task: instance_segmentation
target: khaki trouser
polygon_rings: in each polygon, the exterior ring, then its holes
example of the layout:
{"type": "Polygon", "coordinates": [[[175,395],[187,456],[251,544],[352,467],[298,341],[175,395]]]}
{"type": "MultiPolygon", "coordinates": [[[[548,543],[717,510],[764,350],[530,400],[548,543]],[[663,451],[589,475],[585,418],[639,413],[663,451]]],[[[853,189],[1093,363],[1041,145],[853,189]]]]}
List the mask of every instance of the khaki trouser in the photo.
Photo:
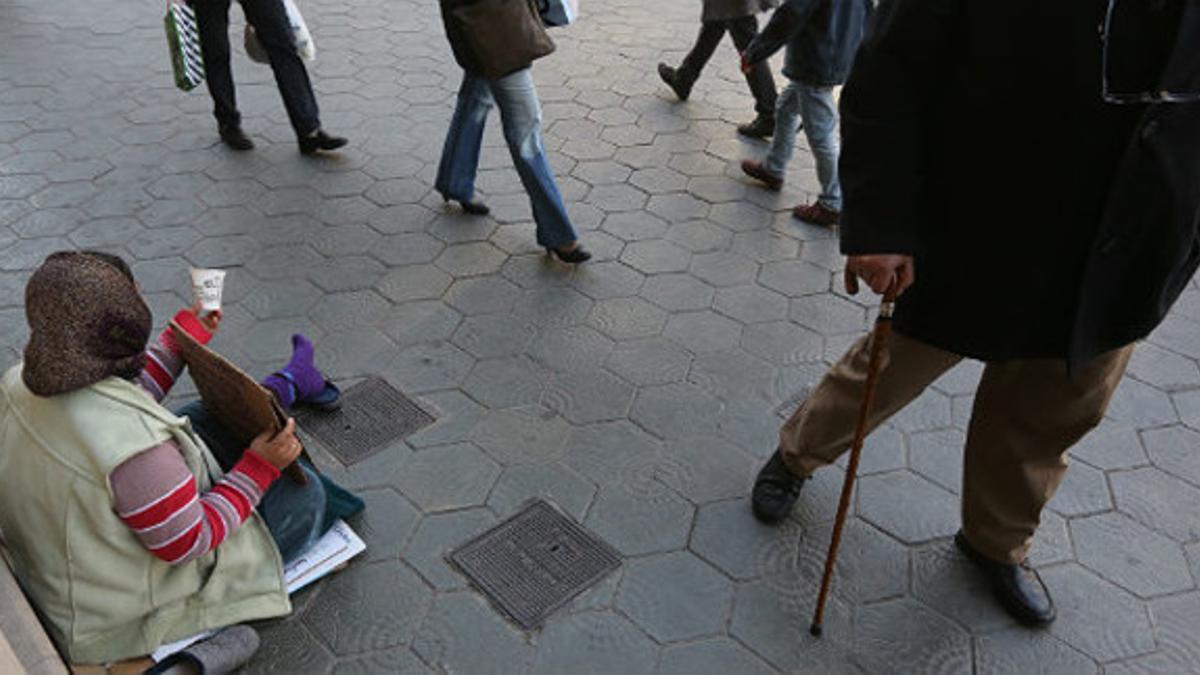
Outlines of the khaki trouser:
{"type": "MultiPolygon", "coordinates": [[[[978,387],[966,440],[962,505],[963,530],[970,542],[985,555],[999,561],[1018,563],[1026,558],[1043,509],[1063,479],[1067,466],[1067,450],[1100,422],[1130,359],[1132,344],[1097,357],[1068,379],[1065,359],[1023,359],[987,364],[978,387]]],[[[785,463],[794,473],[806,476],[837,459],[852,444],[866,378],[869,336],[862,338],[837,362],[780,431],[780,446],[785,463]]],[[[960,361],[962,357],[893,332],[890,348],[883,358],[870,424],[872,430],[920,395],[927,386],[960,361]]]]}

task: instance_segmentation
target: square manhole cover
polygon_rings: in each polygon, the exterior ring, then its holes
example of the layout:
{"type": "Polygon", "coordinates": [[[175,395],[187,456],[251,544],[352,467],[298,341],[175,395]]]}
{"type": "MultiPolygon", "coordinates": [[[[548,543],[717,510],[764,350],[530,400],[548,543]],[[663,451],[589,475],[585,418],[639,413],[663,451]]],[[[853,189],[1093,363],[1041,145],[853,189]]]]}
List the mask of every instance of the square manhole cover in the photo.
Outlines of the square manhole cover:
{"type": "Polygon", "coordinates": [[[540,626],[546,617],[620,566],[622,558],[615,550],[546,501],[538,499],[529,503],[507,520],[467,542],[449,554],[448,559],[501,611],[526,630],[540,626]]]}
{"type": "Polygon", "coordinates": [[[360,462],[393,443],[431,424],[435,420],[432,416],[381,378],[369,378],[343,392],[341,408],[332,412],[306,411],[296,418],[302,430],[347,466],[360,462]]]}

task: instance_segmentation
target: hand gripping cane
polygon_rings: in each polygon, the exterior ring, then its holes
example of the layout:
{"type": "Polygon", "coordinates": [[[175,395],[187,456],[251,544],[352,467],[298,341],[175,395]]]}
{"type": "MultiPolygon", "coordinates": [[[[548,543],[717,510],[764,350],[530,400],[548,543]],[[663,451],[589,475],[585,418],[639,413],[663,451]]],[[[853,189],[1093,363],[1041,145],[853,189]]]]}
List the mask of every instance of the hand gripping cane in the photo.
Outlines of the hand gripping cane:
{"type": "Polygon", "coordinates": [[[827,555],[821,587],[810,632],[814,636],[821,636],[826,605],[845,523],[849,508],[865,438],[868,432],[870,412],[872,408],[883,354],[891,335],[891,321],[899,282],[894,280],[886,291],[873,331],[869,347],[869,362],[859,419],[852,446],[844,483],[840,498],[836,519],[827,555]]]}

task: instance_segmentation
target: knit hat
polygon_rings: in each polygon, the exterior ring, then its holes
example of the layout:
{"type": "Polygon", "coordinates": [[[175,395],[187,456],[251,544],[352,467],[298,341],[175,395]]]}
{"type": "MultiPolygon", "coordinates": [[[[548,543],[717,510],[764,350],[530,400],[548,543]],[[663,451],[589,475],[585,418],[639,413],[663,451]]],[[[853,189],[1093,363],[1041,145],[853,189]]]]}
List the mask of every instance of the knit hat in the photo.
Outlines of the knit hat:
{"type": "Polygon", "coordinates": [[[30,391],[40,396],[52,396],[78,390],[112,376],[131,378],[140,373],[146,363],[144,353],[152,327],[151,313],[131,279],[115,266],[85,252],[65,251],[51,254],[32,276],[26,288],[25,308],[30,330],[30,339],[24,351],[23,381],[30,391]]]}

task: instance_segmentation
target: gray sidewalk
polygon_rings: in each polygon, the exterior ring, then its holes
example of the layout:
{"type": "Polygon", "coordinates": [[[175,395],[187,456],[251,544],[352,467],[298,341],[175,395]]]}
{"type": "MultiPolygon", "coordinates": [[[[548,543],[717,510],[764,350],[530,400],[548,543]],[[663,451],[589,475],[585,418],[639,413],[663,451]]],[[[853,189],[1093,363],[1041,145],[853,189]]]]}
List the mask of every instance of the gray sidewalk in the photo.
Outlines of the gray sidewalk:
{"type": "Polygon", "coordinates": [[[870,440],[823,641],[806,633],[843,472],[827,469],[805,488],[795,518],[776,530],[756,525],[746,502],[753,471],[774,446],[781,415],[868,324],[873,298],[847,298],[839,289],[841,259],[831,233],[793,221],[788,210],[816,188],[810,157],[801,150],[782,194],[760,191],[741,179],[736,160],[761,154],[765,146],[736,139],[733,126],[753,114],[731,45],[723,45],[686,105],[673,102],[653,71],[658,60],[678,61],[698,30],[698,3],[590,0],[578,26],[555,32],[559,52],[535,65],[553,163],[584,242],[599,259],[576,270],[547,261],[535,245],[529,208],[492,117],[479,184],[494,217],[474,220],[444,208],[431,186],[460,74],[444,40],[435,2],[411,0],[302,1],[319,52],[313,72],[326,127],[353,140],[339,158],[300,158],[267,68],[235,57],[241,107],[258,150],[238,155],[217,144],[206,92],[177,92],[169,74],[159,3],[0,0],[0,367],[15,363],[26,337],[21,291],[29,272],[50,251],[73,247],[102,248],[128,256],[161,324],[186,301],[188,265],[228,267],[227,320],[214,346],[258,375],[281,365],[293,330],[315,338],[321,365],[342,383],[377,373],[439,413],[437,425],[349,470],[324,457],[327,470],[364,493],[370,508],[357,527],[370,544],[364,560],[299,596],[295,618],[268,627],[252,672],[752,673],[767,672],[1179,672],[1200,670],[1200,292],[1195,280],[1168,321],[1138,352],[1103,426],[1074,451],[1074,466],[1047,515],[1033,556],[1060,605],[1060,619],[1048,632],[1022,630],[1000,612],[948,539],[957,528],[961,446],[979,367],[958,367],[870,440]],[[532,635],[514,630],[441,561],[444,551],[544,494],[627,556],[621,570],[532,635]]]}

